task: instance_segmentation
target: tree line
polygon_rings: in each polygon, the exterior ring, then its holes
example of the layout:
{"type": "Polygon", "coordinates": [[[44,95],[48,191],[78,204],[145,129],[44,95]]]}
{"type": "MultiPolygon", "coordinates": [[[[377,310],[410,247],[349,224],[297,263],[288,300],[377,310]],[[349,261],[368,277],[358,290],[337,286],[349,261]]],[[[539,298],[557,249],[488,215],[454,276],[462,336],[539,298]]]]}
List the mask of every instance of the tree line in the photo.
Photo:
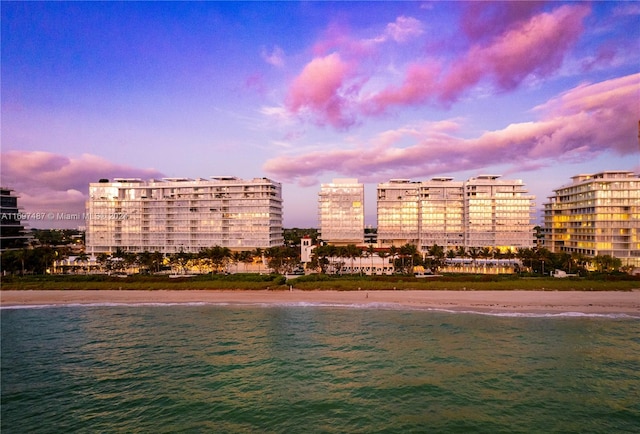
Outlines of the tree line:
{"type": "MultiPolygon", "coordinates": [[[[441,246],[433,245],[422,255],[412,243],[380,250],[372,245],[363,248],[351,244],[346,246],[320,245],[315,248],[306,269],[328,274],[340,274],[346,264],[350,264],[351,273],[357,260],[362,274],[362,261],[370,260],[373,269],[373,257],[388,258],[394,273],[412,274],[415,266],[421,266],[436,271],[443,268],[447,259],[467,258],[474,262],[479,259],[519,259],[522,266],[521,272],[527,272],[537,275],[546,275],[556,269],[576,274],[585,274],[590,266],[601,272],[627,271],[619,259],[608,255],[602,255],[591,258],[580,254],[554,253],[544,248],[523,248],[516,252],[487,248],[459,248],[446,250],[441,246]]],[[[119,273],[134,270],[139,273],[148,274],[171,270],[176,273],[185,273],[190,269],[196,269],[201,273],[220,273],[228,271],[231,265],[235,265],[237,271],[247,271],[249,264],[264,264],[264,272],[287,274],[301,268],[300,249],[294,246],[280,246],[264,249],[259,248],[249,251],[232,251],[227,247],[214,246],[195,253],[183,251],[165,255],[159,252],[146,252],[134,253],[119,249],[111,254],[103,253],[96,255],[96,266],[100,269],[94,271],[119,273]]],[[[0,256],[3,274],[43,274],[63,271],[55,268],[68,257],[74,257],[72,268],[85,272],[90,272],[89,254],[83,252],[76,255],[67,247],[38,246],[34,248],[27,248],[2,252],[0,256]]]]}

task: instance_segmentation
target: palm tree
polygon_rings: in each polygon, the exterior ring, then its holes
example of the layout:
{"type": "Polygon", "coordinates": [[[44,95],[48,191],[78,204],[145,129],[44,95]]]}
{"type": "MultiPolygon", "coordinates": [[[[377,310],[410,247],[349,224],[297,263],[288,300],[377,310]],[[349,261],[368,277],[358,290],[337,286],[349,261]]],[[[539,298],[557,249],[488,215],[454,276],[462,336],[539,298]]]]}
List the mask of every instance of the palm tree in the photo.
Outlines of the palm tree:
{"type": "Polygon", "coordinates": [[[371,265],[370,270],[371,275],[373,275],[373,255],[375,252],[375,247],[372,245],[374,244],[369,244],[367,248],[367,252],[371,261],[371,265]]]}
{"type": "MultiPolygon", "coordinates": [[[[130,270],[136,266],[137,262],[137,256],[135,253],[129,252],[124,252],[122,257],[125,269],[129,271],[130,270]]],[[[134,271],[136,270],[131,270],[134,271]]]]}
{"type": "Polygon", "coordinates": [[[151,264],[155,266],[156,272],[160,272],[160,269],[164,262],[165,257],[162,253],[158,251],[154,251],[151,255],[151,264]]]}
{"type": "Polygon", "coordinates": [[[550,262],[551,253],[548,249],[544,248],[534,249],[535,256],[541,266],[540,271],[541,269],[541,274],[544,275],[545,273],[545,263],[550,264],[551,260],[550,262]]]}
{"type": "Polygon", "coordinates": [[[533,264],[534,250],[530,248],[522,248],[518,250],[517,255],[518,259],[520,259],[524,265],[526,264],[526,260],[529,260],[529,269],[531,273],[533,270],[533,264]]]}
{"type": "Polygon", "coordinates": [[[392,257],[392,261],[393,271],[395,274],[396,270],[396,265],[395,260],[399,250],[395,245],[391,245],[390,249],[389,247],[389,252],[392,257]]]}
{"type": "Polygon", "coordinates": [[[25,272],[25,259],[27,255],[27,250],[28,249],[24,248],[17,251],[16,252],[17,259],[20,261],[21,269],[20,267],[21,272],[21,276],[24,276],[25,272]]]}
{"type": "Polygon", "coordinates": [[[469,256],[471,257],[473,261],[474,267],[476,266],[476,262],[477,258],[481,255],[481,251],[480,248],[476,247],[471,247],[468,251],[469,256]]]}
{"type": "Polygon", "coordinates": [[[336,256],[338,253],[337,247],[335,245],[329,244],[325,246],[327,250],[327,255],[329,263],[328,271],[332,273],[332,274],[336,274],[336,256]]]}
{"type": "Polygon", "coordinates": [[[329,250],[327,245],[320,245],[315,248],[312,253],[312,263],[315,263],[315,266],[320,269],[321,273],[325,274],[328,270],[329,266],[329,261],[327,257],[329,256],[329,250]]]}
{"type": "Polygon", "coordinates": [[[253,262],[253,257],[251,252],[249,251],[243,251],[242,250],[240,259],[244,264],[244,269],[245,273],[247,272],[247,268],[248,264],[253,262]]]}
{"type": "Polygon", "coordinates": [[[258,247],[252,251],[251,254],[255,262],[255,258],[259,258],[259,271],[261,274],[262,270],[262,266],[264,263],[264,252],[262,248],[258,247]]]}
{"type": "Polygon", "coordinates": [[[515,255],[511,248],[507,248],[503,255],[505,259],[513,259],[515,255]]]}
{"type": "Polygon", "coordinates": [[[231,256],[231,252],[229,248],[216,245],[214,247],[206,249],[204,254],[207,259],[211,263],[214,273],[216,273],[226,266],[228,260],[231,256]]]}
{"type": "Polygon", "coordinates": [[[354,244],[348,244],[344,249],[344,253],[346,258],[347,256],[350,260],[351,265],[350,274],[353,274],[354,266],[354,260],[357,258],[362,256],[362,251],[354,244]]]}
{"type": "Polygon", "coordinates": [[[378,256],[380,257],[382,261],[383,267],[382,273],[384,274],[384,259],[391,255],[384,251],[380,251],[379,253],[378,251],[378,256]]]}
{"type": "Polygon", "coordinates": [[[181,274],[186,274],[187,264],[188,266],[189,261],[193,259],[195,255],[191,253],[184,251],[181,247],[180,251],[170,256],[170,263],[175,266],[180,270],[181,274]]]}
{"type": "Polygon", "coordinates": [[[234,251],[231,255],[231,261],[235,264],[236,274],[238,271],[239,263],[241,262],[242,258],[242,252],[238,251],[234,251]]]}
{"type": "Polygon", "coordinates": [[[413,273],[414,263],[415,258],[418,254],[417,248],[414,244],[408,243],[401,247],[401,252],[403,259],[403,273],[413,273]],[[405,263],[404,261],[407,256],[410,260],[409,264],[405,268],[405,263]]]}
{"type": "Polygon", "coordinates": [[[445,254],[444,247],[436,244],[430,247],[428,252],[431,258],[432,266],[434,271],[442,268],[444,261],[445,254]]]}
{"type": "Polygon", "coordinates": [[[100,267],[106,271],[110,271],[111,267],[110,266],[111,263],[110,259],[110,255],[107,253],[99,253],[97,256],[96,260],[100,267]]]}
{"type": "Polygon", "coordinates": [[[485,247],[481,249],[480,256],[485,259],[488,259],[492,256],[492,252],[490,247],[485,247]]]}
{"type": "Polygon", "coordinates": [[[86,267],[88,260],[89,257],[86,252],[82,252],[77,255],[77,256],[74,261],[76,263],[81,265],[86,275],[86,267]]]}
{"type": "Polygon", "coordinates": [[[580,253],[573,252],[571,255],[573,262],[576,266],[576,268],[578,272],[583,272],[584,274],[586,263],[586,257],[580,253]]]}

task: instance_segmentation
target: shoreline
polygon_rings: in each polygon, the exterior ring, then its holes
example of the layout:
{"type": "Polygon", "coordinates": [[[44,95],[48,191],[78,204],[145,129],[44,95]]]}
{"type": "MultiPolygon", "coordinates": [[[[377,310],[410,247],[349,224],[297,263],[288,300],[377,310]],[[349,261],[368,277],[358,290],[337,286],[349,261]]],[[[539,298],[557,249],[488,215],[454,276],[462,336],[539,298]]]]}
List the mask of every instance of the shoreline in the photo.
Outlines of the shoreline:
{"type": "Polygon", "coordinates": [[[327,290],[308,291],[296,290],[289,291],[251,290],[9,290],[0,292],[0,308],[38,306],[121,304],[192,304],[197,303],[234,305],[286,305],[290,304],[337,305],[365,307],[369,304],[373,308],[385,305],[430,310],[472,311],[483,313],[545,313],[624,314],[640,316],[640,291],[520,291],[487,290],[471,291],[424,290],[331,291],[327,290]]]}

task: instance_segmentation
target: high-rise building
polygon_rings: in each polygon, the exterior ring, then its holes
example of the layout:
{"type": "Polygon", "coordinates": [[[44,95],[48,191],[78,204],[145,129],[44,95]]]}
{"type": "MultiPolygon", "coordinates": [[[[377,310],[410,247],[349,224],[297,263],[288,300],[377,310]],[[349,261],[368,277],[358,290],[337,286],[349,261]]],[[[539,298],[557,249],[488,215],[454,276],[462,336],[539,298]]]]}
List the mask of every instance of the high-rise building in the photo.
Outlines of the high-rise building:
{"type": "Polygon", "coordinates": [[[282,197],[281,184],[266,178],[244,180],[233,177],[214,177],[207,179],[165,178],[161,180],[115,179],[111,182],[104,180],[90,184],[87,206],[87,222],[86,241],[87,251],[91,253],[112,252],[118,249],[135,252],[148,251],[158,251],[162,253],[196,252],[203,248],[219,246],[238,251],[278,246],[283,244],[282,210],[282,197]]]}
{"type": "Polygon", "coordinates": [[[593,174],[584,174],[573,176],[571,183],[554,190],[554,193],[544,205],[544,246],[553,252],[575,253],[590,257],[601,255],[610,255],[620,259],[624,265],[640,267],[640,176],[628,171],[607,171],[593,174]]]}
{"type": "Polygon", "coordinates": [[[332,183],[322,184],[319,195],[319,218],[320,236],[322,240],[328,243],[337,245],[362,244],[364,240],[364,185],[352,178],[334,179],[332,183]]]}
{"type": "Polygon", "coordinates": [[[414,182],[407,180],[393,180],[378,185],[378,241],[381,246],[416,244],[421,251],[425,251],[435,244],[448,249],[479,247],[489,247],[502,250],[534,247],[533,226],[531,222],[535,196],[528,195],[521,180],[501,180],[499,175],[482,175],[463,182],[447,177],[439,177],[423,182],[414,182]]]}
{"type": "Polygon", "coordinates": [[[0,251],[24,248],[31,237],[26,232],[22,223],[21,218],[22,213],[18,203],[18,196],[9,188],[2,187],[0,190],[0,251]]]}

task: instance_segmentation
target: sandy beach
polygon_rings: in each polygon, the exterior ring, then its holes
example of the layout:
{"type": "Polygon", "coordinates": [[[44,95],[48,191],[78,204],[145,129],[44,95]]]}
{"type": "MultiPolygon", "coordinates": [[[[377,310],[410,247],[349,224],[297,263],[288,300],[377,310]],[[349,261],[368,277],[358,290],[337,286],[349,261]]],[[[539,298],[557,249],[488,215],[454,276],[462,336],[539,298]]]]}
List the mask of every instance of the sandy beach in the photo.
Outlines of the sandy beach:
{"type": "Polygon", "coordinates": [[[432,291],[425,290],[417,291],[254,291],[208,290],[158,290],[152,291],[130,290],[117,291],[105,290],[94,291],[86,290],[35,290],[31,291],[0,291],[1,307],[29,305],[81,304],[180,303],[268,304],[309,303],[315,304],[346,305],[386,304],[428,309],[465,310],[485,312],[547,312],[551,313],[570,312],[593,313],[619,313],[640,315],[640,291],[625,292],[607,291],[432,291]]]}

